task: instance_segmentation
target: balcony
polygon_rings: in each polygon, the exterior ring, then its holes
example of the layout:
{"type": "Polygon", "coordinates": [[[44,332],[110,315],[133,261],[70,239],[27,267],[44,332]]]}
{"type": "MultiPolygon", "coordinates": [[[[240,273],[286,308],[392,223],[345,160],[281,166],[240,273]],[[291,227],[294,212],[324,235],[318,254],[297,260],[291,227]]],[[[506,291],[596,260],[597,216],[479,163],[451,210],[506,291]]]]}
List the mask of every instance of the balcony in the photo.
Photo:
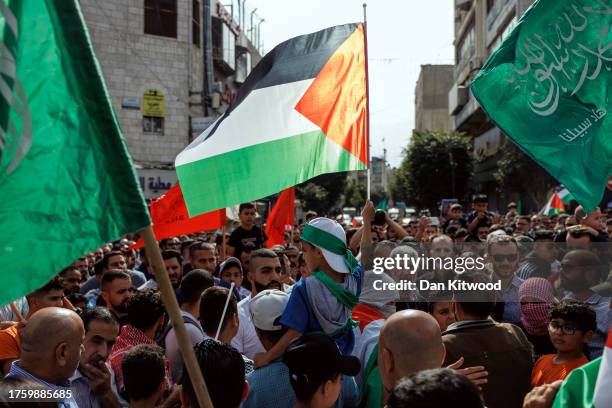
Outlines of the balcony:
{"type": "Polygon", "coordinates": [[[473,0],[455,0],[455,7],[456,9],[467,10],[471,7],[472,1],[473,0]]]}
{"type": "Polygon", "coordinates": [[[454,119],[455,123],[455,130],[474,135],[480,135],[489,129],[493,126],[470,91],[467,102],[463,108],[457,113],[454,119]]]}

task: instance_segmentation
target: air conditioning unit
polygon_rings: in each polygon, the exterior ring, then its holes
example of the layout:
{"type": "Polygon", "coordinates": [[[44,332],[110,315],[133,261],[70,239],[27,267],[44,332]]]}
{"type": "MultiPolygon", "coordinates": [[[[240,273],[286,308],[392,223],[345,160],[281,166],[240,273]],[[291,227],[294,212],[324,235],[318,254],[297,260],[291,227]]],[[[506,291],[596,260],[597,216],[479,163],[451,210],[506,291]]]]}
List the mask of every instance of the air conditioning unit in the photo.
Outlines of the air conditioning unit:
{"type": "Polygon", "coordinates": [[[455,83],[450,90],[448,96],[448,107],[450,115],[454,115],[458,114],[461,109],[467,104],[468,100],[468,90],[466,86],[462,86],[455,83]]]}
{"type": "Polygon", "coordinates": [[[221,105],[221,97],[220,93],[216,92],[215,91],[212,95],[212,99],[211,104],[213,109],[219,109],[221,105]]]}

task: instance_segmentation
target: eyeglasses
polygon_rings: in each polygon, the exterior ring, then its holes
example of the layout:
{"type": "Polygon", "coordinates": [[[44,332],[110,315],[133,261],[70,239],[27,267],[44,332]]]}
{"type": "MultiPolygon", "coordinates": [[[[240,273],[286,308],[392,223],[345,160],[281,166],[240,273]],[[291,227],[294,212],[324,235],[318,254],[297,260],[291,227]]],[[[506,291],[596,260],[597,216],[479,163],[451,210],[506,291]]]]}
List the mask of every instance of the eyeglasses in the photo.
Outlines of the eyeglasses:
{"type": "Polygon", "coordinates": [[[548,326],[548,327],[550,331],[559,332],[563,334],[564,335],[572,335],[579,329],[577,326],[573,325],[563,325],[555,321],[551,321],[548,326]]]}
{"type": "Polygon", "coordinates": [[[494,262],[499,263],[503,262],[505,260],[508,262],[513,262],[517,260],[518,255],[516,254],[494,254],[496,255],[492,255],[494,262]]]}

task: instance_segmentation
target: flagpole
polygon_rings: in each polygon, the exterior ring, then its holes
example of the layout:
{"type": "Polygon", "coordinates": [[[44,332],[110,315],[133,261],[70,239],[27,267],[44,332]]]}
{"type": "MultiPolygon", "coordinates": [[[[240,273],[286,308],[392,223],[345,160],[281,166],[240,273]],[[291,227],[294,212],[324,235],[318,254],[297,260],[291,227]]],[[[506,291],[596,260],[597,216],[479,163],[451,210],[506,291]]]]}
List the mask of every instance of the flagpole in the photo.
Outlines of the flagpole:
{"type": "Polygon", "coordinates": [[[232,294],[232,292],[235,286],[234,282],[231,282],[228,294],[220,320],[216,333],[214,340],[218,340],[223,324],[227,310],[229,302],[231,298],[232,294]]]}
{"type": "Polygon", "coordinates": [[[162,299],[171,321],[173,327],[175,331],[180,351],[200,407],[213,408],[213,406],[203,376],[196,358],[190,338],[186,330],[176,297],[163,261],[151,224],[142,230],[142,235],[144,239],[146,251],[149,261],[155,272],[155,278],[161,293],[162,299]]]}
{"type": "Polygon", "coordinates": [[[368,58],[367,33],[367,4],[365,1],[363,4],[363,11],[364,21],[363,25],[364,31],[364,45],[365,67],[366,88],[366,92],[367,130],[367,198],[368,202],[370,200],[371,184],[371,157],[370,150],[371,152],[370,139],[370,110],[369,103],[370,99],[369,90],[369,81],[368,58]]]}

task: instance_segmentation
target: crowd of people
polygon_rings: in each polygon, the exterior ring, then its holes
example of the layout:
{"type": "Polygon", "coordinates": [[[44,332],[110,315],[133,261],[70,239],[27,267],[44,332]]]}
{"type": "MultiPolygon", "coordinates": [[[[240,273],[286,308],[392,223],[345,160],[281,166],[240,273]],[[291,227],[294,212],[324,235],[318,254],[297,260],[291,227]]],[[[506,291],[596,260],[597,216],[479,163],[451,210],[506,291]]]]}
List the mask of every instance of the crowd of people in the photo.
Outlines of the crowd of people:
{"type": "MultiPolygon", "coordinates": [[[[239,206],[240,225],[227,235],[205,232],[163,239],[159,243],[165,267],[180,305],[182,317],[214,407],[442,407],[550,407],[559,383],[578,367],[601,356],[612,319],[611,247],[612,215],[577,207],[573,214],[519,216],[513,203],[503,216],[490,212],[486,195],[476,195],[467,214],[457,203],[438,219],[424,216],[401,225],[366,202],[361,227],[345,227],[334,220],[308,213],[287,237],[287,244],[269,246],[265,231],[256,224],[256,207],[249,202],[239,206]],[[434,265],[411,271],[396,267],[374,272],[377,258],[424,256],[483,260],[484,268],[449,269],[434,265]],[[444,282],[455,279],[475,283],[499,282],[502,290],[410,290],[393,284],[404,281],[444,282]]],[[[30,397],[27,406],[104,407],[198,407],[195,391],[184,364],[176,333],[169,320],[145,249],[134,250],[135,236],[129,236],[82,256],[35,292],[0,308],[0,360],[4,376],[0,388],[0,402],[9,407],[14,401],[10,390],[57,391],[54,401],[30,397]]]]}

